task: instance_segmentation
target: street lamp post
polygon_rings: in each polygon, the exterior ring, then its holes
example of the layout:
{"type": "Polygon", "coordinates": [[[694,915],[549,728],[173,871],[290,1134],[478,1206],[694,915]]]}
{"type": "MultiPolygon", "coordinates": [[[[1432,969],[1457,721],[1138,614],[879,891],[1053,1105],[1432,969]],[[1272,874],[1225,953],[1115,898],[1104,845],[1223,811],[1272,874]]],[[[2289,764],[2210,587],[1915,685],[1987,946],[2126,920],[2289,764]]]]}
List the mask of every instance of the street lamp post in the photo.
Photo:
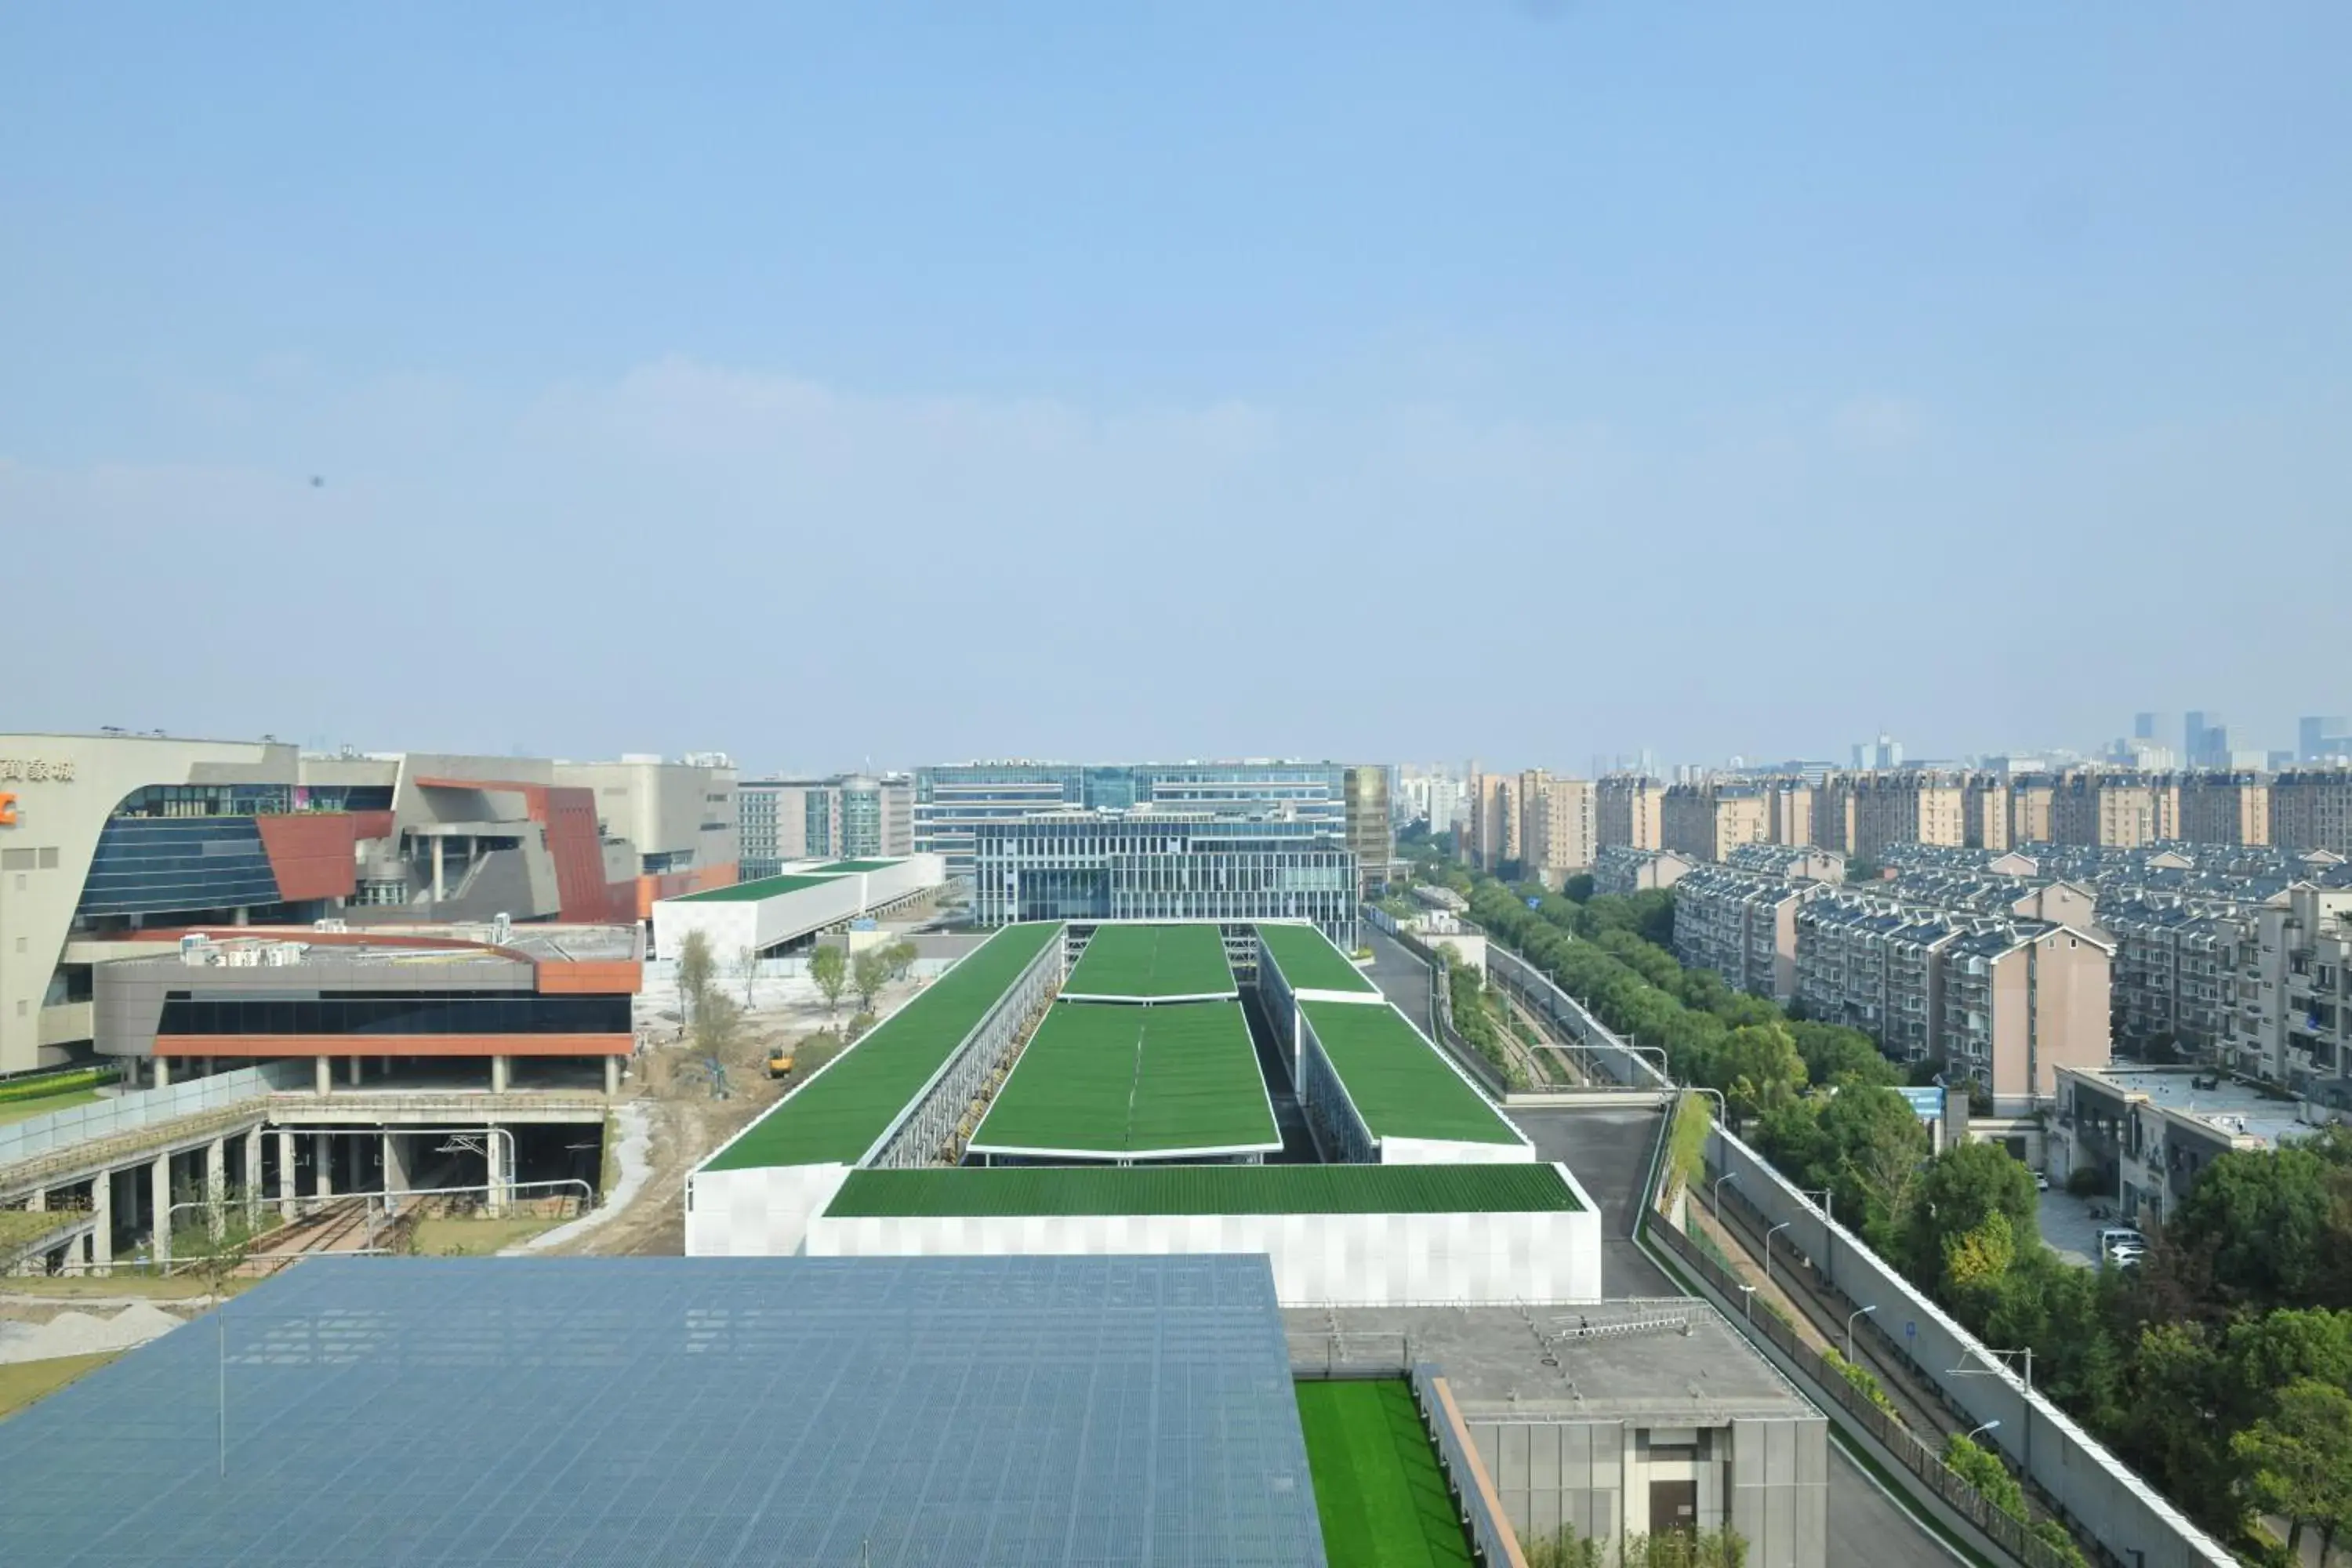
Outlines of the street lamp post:
{"type": "MultiPolygon", "coordinates": [[[[2032,1414],[2031,1403],[2032,1349],[2029,1346],[2021,1349],[2000,1349],[1979,1347],[1980,1353],[1998,1363],[2005,1358],[2015,1357],[2021,1359],[2021,1412],[2023,1422],[2021,1438],[2021,1468],[2030,1476],[2032,1472],[2032,1414]]],[[[2006,1367],[1997,1364],[1994,1368],[1969,1367],[1949,1369],[1946,1376],[1979,1376],[1996,1375],[2006,1367]]],[[[2000,1423],[1994,1421],[1987,1425],[1996,1427],[2000,1423]]]]}
{"type": "Polygon", "coordinates": [[[2000,1427],[2002,1423],[1998,1418],[1985,1422],[1971,1429],[1964,1435],[1963,1441],[1972,1441],[1979,1434],[2000,1427]]]}
{"type": "Polygon", "coordinates": [[[1871,1304],[1858,1309],[1847,1317],[1845,1328],[1845,1356],[1849,1363],[1854,1363],[1854,1328],[1856,1321],[1860,1316],[1874,1314],[1878,1309],[1876,1304],[1871,1304]]]}
{"type": "Polygon", "coordinates": [[[1770,1246],[1773,1236],[1781,1230],[1789,1228],[1793,1222],[1782,1221],[1769,1227],[1765,1236],[1762,1248],[1765,1282],[1768,1286],[1770,1282],[1770,1246]]]}
{"type": "Polygon", "coordinates": [[[1722,1187],[1727,1183],[1736,1181],[1736,1173],[1727,1172],[1714,1181],[1712,1207],[1714,1217],[1720,1223],[1720,1199],[1722,1187]]]}

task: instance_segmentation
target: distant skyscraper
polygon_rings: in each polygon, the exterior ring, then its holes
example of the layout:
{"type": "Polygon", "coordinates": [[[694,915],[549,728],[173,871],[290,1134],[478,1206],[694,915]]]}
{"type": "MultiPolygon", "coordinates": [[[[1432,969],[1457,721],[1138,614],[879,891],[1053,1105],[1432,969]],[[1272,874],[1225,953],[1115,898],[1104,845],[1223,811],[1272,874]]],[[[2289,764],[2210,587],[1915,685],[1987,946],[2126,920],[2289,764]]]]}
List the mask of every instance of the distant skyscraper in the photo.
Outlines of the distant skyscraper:
{"type": "Polygon", "coordinates": [[[2231,744],[2227,727],[2221,714],[2191,710],[2185,716],[2183,729],[2183,753],[2185,764],[2192,768],[2224,768],[2231,765],[2231,744]]]}
{"type": "Polygon", "coordinates": [[[2159,715],[2152,711],[2136,713],[2132,735],[2135,740],[2153,742],[2157,738],[2159,715]]]}
{"type": "Polygon", "coordinates": [[[1852,748],[1853,766],[1855,771],[1884,771],[1900,767],[1904,755],[1904,747],[1888,734],[1881,733],[1874,741],[1858,743],[1852,748]]]}
{"type": "Polygon", "coordinates": [[[2352,726],[2344,716],[2307,716],[2299,720],[2297,759],[2305,762],[2318,761],[2352,752],[2352,726]]]}

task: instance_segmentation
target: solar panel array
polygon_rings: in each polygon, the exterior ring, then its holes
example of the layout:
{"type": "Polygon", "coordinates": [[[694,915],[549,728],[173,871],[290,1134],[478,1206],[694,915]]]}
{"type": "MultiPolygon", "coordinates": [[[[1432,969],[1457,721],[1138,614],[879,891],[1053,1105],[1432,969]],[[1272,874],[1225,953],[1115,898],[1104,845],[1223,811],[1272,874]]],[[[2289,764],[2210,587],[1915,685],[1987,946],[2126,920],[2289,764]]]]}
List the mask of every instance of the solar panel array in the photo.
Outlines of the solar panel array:
{"type": "Polygon", "coordinates": [[[344,1260],[309,1261],[0,1425],[0,1563],[115,1568],[194,1564],[486,1565],[794,1564],[922,1568],[1004,1565],[1322,1564],[1325,1561],[1270,1270],[1264,1257],[1162,1258],[344,1260]],[[227,1440],[218,1443],[224,1369],[227,1440]]]}

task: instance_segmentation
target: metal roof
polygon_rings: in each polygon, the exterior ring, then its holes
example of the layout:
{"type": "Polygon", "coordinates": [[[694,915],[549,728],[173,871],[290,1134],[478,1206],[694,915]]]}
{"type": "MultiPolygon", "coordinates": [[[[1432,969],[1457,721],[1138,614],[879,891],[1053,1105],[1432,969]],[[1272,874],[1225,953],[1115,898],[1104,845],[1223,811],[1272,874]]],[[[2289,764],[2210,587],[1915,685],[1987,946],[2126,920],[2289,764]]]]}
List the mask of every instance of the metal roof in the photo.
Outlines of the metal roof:
{"type": "Polygon", "coordinates": [[[458,1564],[1062,1565],[1321,1565],[1325,1560],[1271,1272],[1265,1257],[1154,1258],[387,1259],[310,1260],[0,1424],[7,1501],[0,1510],[0,1562],[129,1568],[227,1562],[454,1568],[458,1564]]]}

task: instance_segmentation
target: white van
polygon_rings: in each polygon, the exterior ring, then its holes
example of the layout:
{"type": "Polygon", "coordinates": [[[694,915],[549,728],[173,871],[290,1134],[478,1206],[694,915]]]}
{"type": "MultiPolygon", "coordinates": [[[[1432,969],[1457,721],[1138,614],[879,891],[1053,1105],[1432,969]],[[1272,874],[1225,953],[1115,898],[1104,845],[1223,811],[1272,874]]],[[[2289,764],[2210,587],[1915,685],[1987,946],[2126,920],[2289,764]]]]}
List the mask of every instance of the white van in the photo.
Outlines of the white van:
{"type": "Polygon", "coordinates": [[[2129,1249],[2143,1254],[2147,1246],[2146,1237],[2135,1228],[2127,1227],[2103,1228],[2098,1234],[2099,1251],[2102,1261],[2111,1260],[2119,1249],[2129,1249]]]}

